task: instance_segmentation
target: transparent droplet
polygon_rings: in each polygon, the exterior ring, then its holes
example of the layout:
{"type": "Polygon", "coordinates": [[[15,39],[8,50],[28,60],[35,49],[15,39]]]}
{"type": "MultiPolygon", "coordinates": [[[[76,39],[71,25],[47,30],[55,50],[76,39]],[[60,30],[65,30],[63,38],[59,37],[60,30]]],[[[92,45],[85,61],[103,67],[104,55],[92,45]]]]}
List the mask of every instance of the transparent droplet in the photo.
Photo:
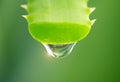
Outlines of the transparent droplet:
{"type": "Polygon", "coordinates": [[[72,50],[76,43],[72,43],[74,44],[44,44],[44,46],[46,49],[49,55],[50,55],[57,58],[65,56],[71,53],[72,50]]]}

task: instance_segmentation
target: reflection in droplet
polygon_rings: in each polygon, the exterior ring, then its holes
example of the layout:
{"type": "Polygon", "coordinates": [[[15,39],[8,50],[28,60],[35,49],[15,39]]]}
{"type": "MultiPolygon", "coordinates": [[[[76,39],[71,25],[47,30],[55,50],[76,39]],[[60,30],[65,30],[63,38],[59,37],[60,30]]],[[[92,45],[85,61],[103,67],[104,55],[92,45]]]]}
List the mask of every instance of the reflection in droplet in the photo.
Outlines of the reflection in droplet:
{"type": "Polygon", "coordinates": [[[73,48],[76,43],[72,43],[74,44],[44,44],[44,46],[46,49],[49,55],[50,55],[57,58],[60,57],[66,56],[66,55],[70,54],[73,48]]]}

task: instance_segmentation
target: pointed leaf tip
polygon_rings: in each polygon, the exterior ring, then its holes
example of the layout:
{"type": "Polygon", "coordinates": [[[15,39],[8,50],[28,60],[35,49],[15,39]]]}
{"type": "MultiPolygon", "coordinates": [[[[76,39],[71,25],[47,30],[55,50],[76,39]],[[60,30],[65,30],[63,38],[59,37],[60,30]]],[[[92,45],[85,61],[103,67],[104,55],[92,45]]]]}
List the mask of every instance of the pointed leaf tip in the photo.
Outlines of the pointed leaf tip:
{"type": "Polygon", "coordinates": [[[92,8],[90,8],[90,13],[91,13],[97,8],[94,7],[92,8]]]}
{"type": "Polygon", "coordinates": [[[21,5],[22,8],[27,9],[27,5],[21,5]]]}
{"type": "Polygon", "coordinates": [[[92,19],[94,20],[91,20],[91,25],[93,25],[95,23],[96,19],[92,19]]]}
{"type": "Polygon", "coordinates": [[[26,19],[27,16],[26,15],[22,15],[22,17],[26,19]]]}

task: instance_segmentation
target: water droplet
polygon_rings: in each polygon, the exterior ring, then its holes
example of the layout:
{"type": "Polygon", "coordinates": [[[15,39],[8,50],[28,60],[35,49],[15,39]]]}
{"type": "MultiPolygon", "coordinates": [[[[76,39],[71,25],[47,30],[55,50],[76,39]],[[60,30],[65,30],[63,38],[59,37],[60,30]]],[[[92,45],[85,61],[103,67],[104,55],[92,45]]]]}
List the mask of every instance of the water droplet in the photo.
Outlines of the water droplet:
{"type": "Polygon", "coordinates": [[[76,43],[72,43],[74,44],[44,44],[44,46],[46,49],[49,55],[50,55],[57,58],[65,56],[71,53],[72,50],[76,43]]]}

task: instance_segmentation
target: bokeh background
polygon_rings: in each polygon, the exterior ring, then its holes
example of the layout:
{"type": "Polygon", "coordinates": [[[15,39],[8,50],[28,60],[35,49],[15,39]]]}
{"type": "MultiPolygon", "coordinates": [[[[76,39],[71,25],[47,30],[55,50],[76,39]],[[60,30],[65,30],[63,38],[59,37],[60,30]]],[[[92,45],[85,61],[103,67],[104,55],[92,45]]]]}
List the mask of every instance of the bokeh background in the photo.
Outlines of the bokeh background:
{"type": "Polygon", "coordinates": [[[120,0],[90,0],[89,2],[89,6],[93,6],[97,8],[91,15],[90,18],[96,18],[97,20],[95,24],[94,24],[88,37],[81,41],[77,43],[77,44],[74,48],[72,53],[68,56],[64,58],[57,59],[49,57],[46,52],[44,47],[39,43],[32,38],[28,32],[27,23],[25,19],[20,16],[27,13],[24,9],[20,8],[21,3],[22,4],[26,4],[28,2],[25,0],[0,0],[0,82],[120,82],[120,0]]]}

